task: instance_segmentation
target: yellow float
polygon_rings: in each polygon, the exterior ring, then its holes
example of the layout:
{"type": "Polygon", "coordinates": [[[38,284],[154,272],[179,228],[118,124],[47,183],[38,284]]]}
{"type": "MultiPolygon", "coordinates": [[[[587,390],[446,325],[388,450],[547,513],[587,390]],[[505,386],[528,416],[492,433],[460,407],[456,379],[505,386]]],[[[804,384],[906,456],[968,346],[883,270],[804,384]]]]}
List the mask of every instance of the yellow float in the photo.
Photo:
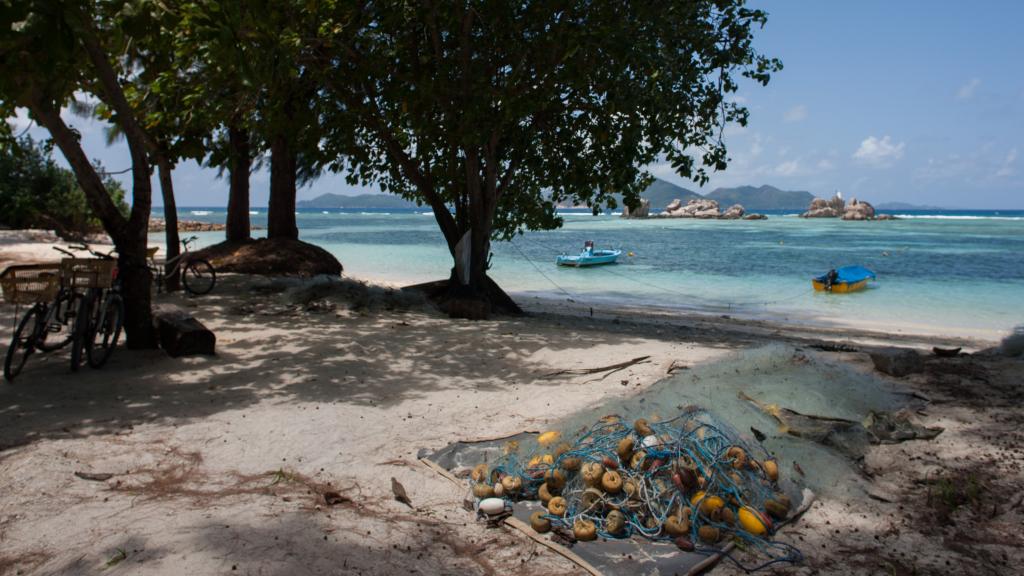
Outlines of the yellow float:
{"type": "Polygon", "coordinates": [[[559,440],[561,434],[557,431],[548,431],[539,435],[537,440],[539,444],[543,446],[547,446],[559,440]]]}
{"type": "Polygon", "coordinates": [[[744,506],[738,510],[737,516],[740,527],[747,532],[755,536],[765,536],[769,531],[771,527],[771,522],[763,515],[759,512],[748,506],[744,506]]]}

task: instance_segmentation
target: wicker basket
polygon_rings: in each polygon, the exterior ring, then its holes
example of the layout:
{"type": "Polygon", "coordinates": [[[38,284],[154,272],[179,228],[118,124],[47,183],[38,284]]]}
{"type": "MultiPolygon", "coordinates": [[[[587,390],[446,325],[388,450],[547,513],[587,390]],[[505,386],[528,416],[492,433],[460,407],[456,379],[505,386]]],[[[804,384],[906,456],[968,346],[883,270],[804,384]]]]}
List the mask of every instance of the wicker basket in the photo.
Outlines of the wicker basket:
{"type": "Polygon", "coordinates": [[[106,259],[66,258],[61,261],[61,279],[65,286],[73,289],[80,288],[109,288],[112,284],[114,270],[116,266],[116,261],[106,259]]]}
{"type": "Polygon", "coordinates": [[[55,299],[60,287],[60,267],[52,264],[41,264],[39,265],[19,265],[7,267],[0,276],[0,287],[3,293],[4,300],[13,304],[29,304],[39,302],[46,302],[55,299]]]}

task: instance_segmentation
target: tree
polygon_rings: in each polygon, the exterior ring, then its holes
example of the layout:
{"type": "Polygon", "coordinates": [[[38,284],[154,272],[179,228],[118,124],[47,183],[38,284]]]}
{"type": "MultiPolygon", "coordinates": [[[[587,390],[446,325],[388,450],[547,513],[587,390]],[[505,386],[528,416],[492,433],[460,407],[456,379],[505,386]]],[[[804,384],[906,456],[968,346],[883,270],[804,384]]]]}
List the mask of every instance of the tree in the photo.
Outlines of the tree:
{"type": "Polygon", "coordinates": [[[126,344],[134,348],[154,347],[156,342],[153,330],[150,296],[151,273],[146,265],[147,233],[151,207],[150,169],[145,133],[126,97],[115,65],[107,50],[109,45],[125,41],[116,24],[119,14],[116,5],[67,5],[55,2],[21,0],[7,3],[0,13],[0,108],[9,116],[16,106],[28,107],[32,117],[49,132],[69,163],[92,209],[114,242],[118,252],[120,274],[124,287],[126,344]],[[128,218],[119,211],[102,179],[81,147],[78,134],[67,126],[60,114],[61,108],[76,91],[91,92],[109,107],[127,140],[132,166],[132,207],[128,218]],[[99,18],[92,8],[105,8],[113,11],[99,18]]]}
{"type": "Polygon", "coordinates": [[[320,91],[300,65],[300,55],[309,49],[305,41],[317,28],[317,3],[275,0],[192,0],[176,3],[173,9],[180,17],[176,54],[178,63],[189,62],[203,80],[185,104],[193,109],[205,107],[208,117],[214,110],[226,129],[216,135],[210,164],[229,167],[231,174],[227,228],[228,240],[241,240],[249,237],[248,208],[248,175],[254,157],[269,149],[271,178],[268,218],[268,238],[296,239],[298,235],[295,214],[297,185],[318,174],[319,142],[316,108],[320,91]]]}
{"type": "Polygon", "coordinates": [[[765,12],[744,8],[742,0],[643,2],[596,2],[579,0],[553,3],[464,0],[445,2],[427,0],[417,3],[339,3],[331,14],[320,15],[318,32],[302,65],[316,72],[330,107],[324,111],[324,153],[335,158],[332,169],[346,173],[351,183],[379,183],[383,189],[430,206],[456,263],[451,284],[465,297],[485,299],[497,293],[487,276],[490,239],[510,238],[522,230],[560,226],[555,207],[565,201],[591,206],[614,205],[611,193],[623,192],[626,204],[635,205],[648,177],[642,166],[665,159],[683,176],[705,182],[708,169],[723,170],[728,160],[721,130],[728,122],[746,123],[747,110],[725,96],[737,89],[738,75],[765,84],[781,64],[757,53],[752,47],[753,29],[766,22],[765,12]]]}
{"type": "MultiPolygon", "coordinates": [[[[53,228],[59,236],[68,240],[79,241],[89,234],[100,232],[103,227],[90,209],[84,193],[72,172],[57,165],[51,155],[51,148],[35,142],[30,137],[26,136],[19,140],[0,146],[0,224],[15,228],[53,228]]],[[[105,175],[104,185],[111,195],[114,203],[122,214],[128,214],[128,207],[124,200],[124,190],[117,181],[105,175]]],[[[98,173],[103,173],[102,167],[98,163],[95,167],[98,173]]]]}

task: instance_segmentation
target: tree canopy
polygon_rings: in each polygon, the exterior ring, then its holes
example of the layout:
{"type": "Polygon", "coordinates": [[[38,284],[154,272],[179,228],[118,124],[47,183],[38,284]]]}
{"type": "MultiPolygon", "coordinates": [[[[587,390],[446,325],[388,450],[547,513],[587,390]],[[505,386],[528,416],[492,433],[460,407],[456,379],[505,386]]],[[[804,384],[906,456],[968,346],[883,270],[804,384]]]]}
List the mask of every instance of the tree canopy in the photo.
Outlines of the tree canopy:
{"type": "Polygon", "coordinates": [[[741,0],[649,2],[426,2],[340,4],[321,24],[312,52],[302,64],[317,72],[326,95],[324,148],[331,168],[346,173],[351,182],[378,183],[384,189],[431,206],[453,254],[462,236],[471,233],[470,286],[483,286],[490,237],[509,238],[522,229],[558,227],[557,204],[567,202],[591,206],[614,205],[613,193],[622,192],[627,204],[635,204],[648,179],[643,167],[655,161],[668,161],[680,175],[704,182],[710,170],[725,169],[728,159],[722,131],[727,123],[746,124],[748,110],[726,96],[735,91],[742,76],[763,84],[782,64],[757,53],[752,46],[754,30],[766,22],[766,13],[746,8],[741,0]]]}

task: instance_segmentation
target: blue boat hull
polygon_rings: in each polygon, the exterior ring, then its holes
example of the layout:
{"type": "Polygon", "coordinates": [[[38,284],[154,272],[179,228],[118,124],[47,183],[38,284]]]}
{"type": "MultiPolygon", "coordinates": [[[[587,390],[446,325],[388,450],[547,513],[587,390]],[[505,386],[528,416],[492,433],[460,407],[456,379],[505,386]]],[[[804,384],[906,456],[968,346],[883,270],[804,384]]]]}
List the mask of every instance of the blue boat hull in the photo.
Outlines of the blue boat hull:
{"type": "Polygon", "coordinates": [[[596,250],[589,253],[585,252],[577,256],[560,255],[556,259],[556,264],[561,266],[576,267],[583,267],[609,264],[613,264],[621,254],[621,250],[596,250]]]}

